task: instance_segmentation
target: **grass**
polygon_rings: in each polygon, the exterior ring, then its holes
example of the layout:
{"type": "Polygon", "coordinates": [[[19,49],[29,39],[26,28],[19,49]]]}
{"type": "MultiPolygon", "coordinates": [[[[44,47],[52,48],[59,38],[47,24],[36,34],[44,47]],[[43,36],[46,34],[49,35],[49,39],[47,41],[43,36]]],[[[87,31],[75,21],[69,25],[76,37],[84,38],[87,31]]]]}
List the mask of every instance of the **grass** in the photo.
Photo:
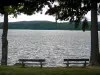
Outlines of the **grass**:
{"type": "Polygon", "coordinates": [[[47,67],[40,69],[42,68],[36,67],[30,67],[24,68],[16,67],[12,66],[14,67],[8,67],[0,66],[0,75],[100,75],[100,67],[98,68],[65,68],[59,67],[51,68],[47,67]]]}

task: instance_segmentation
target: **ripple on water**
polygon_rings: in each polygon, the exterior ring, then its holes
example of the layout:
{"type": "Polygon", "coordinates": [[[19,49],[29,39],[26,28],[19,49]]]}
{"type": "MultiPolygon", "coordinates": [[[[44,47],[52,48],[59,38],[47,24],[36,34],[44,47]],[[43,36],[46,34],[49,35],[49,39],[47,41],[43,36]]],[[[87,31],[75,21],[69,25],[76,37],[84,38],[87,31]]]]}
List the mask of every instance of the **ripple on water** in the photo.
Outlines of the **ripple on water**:
{"type": "MultiPolygon", "coordinates": [[[[47,62],[46,66],[64,66],[63,61],[64,58],[89,58],[90,54],[90,32],[87,31],[84,33],[80,31],[71,31],[55,30],[50,31],[52,30],[9,30],[8,35],[9,46],[8,49],[8,63],[9,65],[13,65],[14,63],[18,62],[18,59],[21,58],[42,58],[46,59],[46,64],[47,62]]],[[[0,49],[1,47],[1,39],[0,41],[0,49]]],[[[1,48],[0,50],[0,58],[1,56],[1,48]]],[[[2,33],[3,32],[0,32],[0,38],[2,33]]]]}

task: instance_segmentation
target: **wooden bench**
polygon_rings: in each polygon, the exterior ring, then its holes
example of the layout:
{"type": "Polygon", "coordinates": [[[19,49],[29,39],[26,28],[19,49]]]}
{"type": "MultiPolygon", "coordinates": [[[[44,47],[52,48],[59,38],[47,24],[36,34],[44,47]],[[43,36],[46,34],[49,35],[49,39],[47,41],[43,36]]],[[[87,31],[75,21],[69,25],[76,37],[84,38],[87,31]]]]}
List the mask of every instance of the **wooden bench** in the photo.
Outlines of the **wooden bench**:
{"type": "Polygon", "coordinates": [[[69,64],[83,64],[84,67],[87,66],[85,65],[89,63],[86,61],[89,61],[89,59],[64,59],[64,64],[66,64],[66,67],[69,67],[69,64]],[[75,61],[77,62],[72,62],[75,61]]]}
{"type": "Polygon", "coordinates": [[[29,64],[26,62],[39,62],[40,67],[42,68],[44,63],[42,62],[45,62],[45,59],[19,59],[19,63],[20,61],[22,65],[22,67],[25,67],[25,64],[29,64]]]}

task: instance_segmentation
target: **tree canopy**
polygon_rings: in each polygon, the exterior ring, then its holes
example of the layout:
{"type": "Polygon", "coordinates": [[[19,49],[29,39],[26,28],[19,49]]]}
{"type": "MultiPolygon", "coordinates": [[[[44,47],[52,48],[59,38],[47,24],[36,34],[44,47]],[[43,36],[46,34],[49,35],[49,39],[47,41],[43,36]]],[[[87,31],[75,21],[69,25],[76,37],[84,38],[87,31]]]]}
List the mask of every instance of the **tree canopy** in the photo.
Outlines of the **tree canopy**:
{"type": "MultiPolygon", "coordinates": [[[[84,18],[82,17],[86,16],[84,15],[88,13],[87,12],[91,10],[91,1],[95,1],[93,0],[56,0],[58,4],[59,5],[54,5],[54,8],[53,5],[50,9],[49,7],[49,10],[45,13],[51,15],[57,14],[57,19],[64,20],[70,20],[71,22],[75,21],[79,21],[78,22],[82,19],[84,18]]],[[[99,0],[96,0],[98,4],[100,1],[99,0]]],[[[100,8],[100,4],[98,8],[99,10],[100,8]]]]}

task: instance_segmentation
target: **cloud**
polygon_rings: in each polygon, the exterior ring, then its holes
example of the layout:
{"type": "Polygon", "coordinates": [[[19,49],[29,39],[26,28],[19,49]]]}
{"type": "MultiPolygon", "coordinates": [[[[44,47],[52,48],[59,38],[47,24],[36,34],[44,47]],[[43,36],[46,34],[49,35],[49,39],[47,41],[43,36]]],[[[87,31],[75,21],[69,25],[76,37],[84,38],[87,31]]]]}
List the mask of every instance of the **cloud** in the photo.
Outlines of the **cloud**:
{"type": "MultiPolygon", "coordinates": [[[[87,17],[88,21],[91,21],[91,11],[89,11],[85,16],[87,17]]],[[[100,21],[100,15],[98,15],[98,21],[100,21]]]]}

